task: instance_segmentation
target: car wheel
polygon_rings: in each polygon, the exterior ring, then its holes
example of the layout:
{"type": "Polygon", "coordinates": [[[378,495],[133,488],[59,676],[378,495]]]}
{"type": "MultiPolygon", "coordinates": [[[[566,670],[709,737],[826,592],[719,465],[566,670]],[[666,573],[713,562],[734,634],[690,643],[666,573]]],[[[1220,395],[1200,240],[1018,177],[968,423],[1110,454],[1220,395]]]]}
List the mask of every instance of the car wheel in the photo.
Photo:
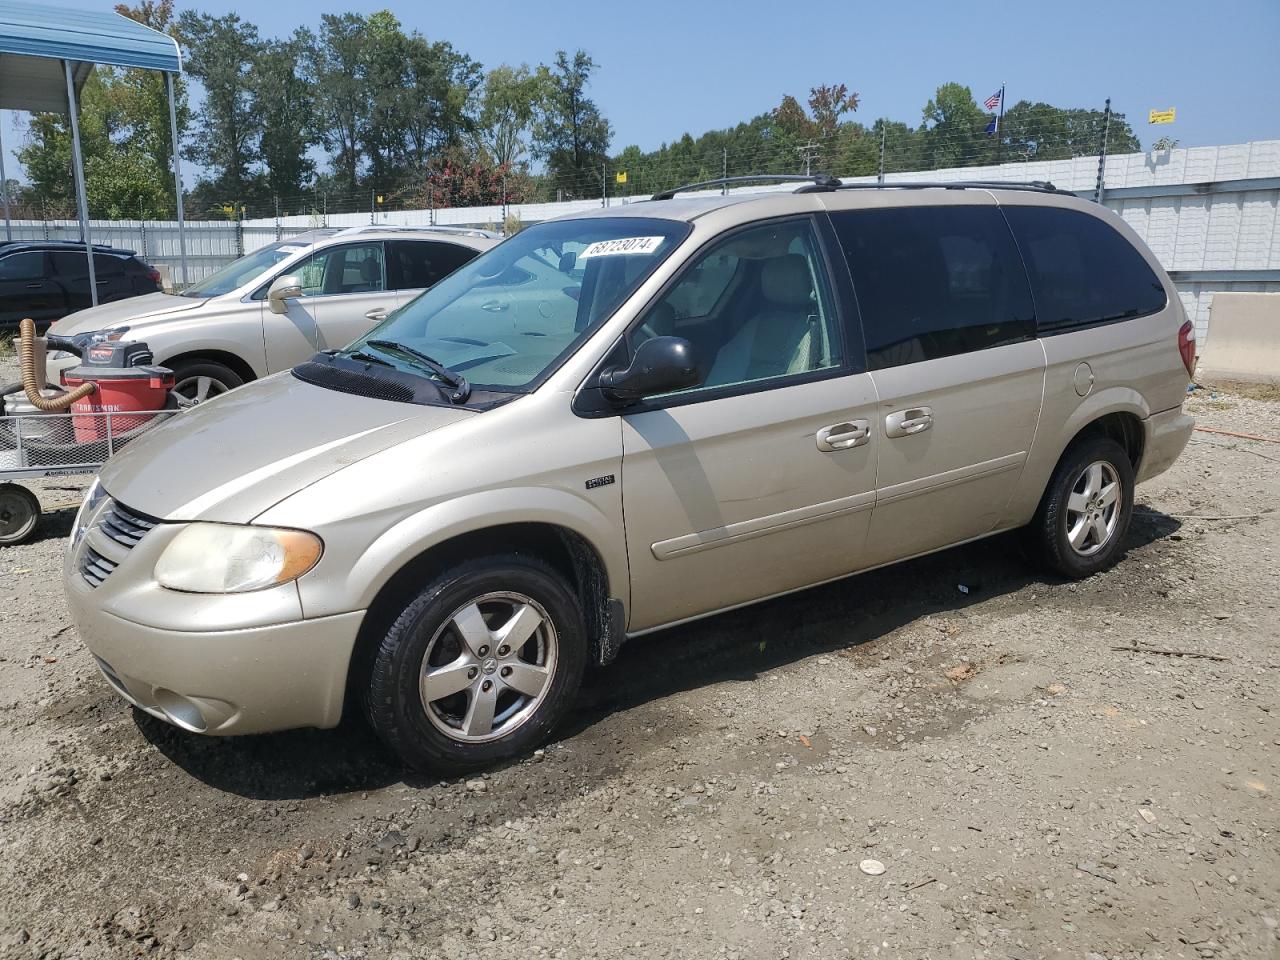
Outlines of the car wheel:
{"type": "Polygon", "coordinates": [[[243,378],[230,368],[215,361],[199,360],[177,361],[171,365],[176,380],[174,392],[181,398],[184,406],[194,405],[224,393],[243,384],[243,378]]]}
{"type": "Polygon", "coordinates": [[[527,555],[509,554],[464,562],[439,575],[400,613],[374,656],[366,701],[367,715],[376,732],[407,764],[418,769],[452,773],[465,773],[522,753],[543,742],[571,705],[587,661],[587,646],[580,604],[561,576],[543,562],[527,555]]]}
{"type": "Polygon", "coordinates": [[[1092,436],[1073,444],[1064,455],[1053,475],[1036,516],[1029,530],[1036,553],[1050,569],[1068,578],[1081,579],[1110,567],[1119,559],[1132,514],[1134,494],[1134,472],[1127,453],[1121,445],[1106,437],[1092,436]]]}
{"type": "Polygon", "coordinates": [[[23,543],[30,539],[36,528],[41,514],[41,508],[38,498],[24,487],[9,483],[0,483],[0,546],[9,546],[23,543]]]}

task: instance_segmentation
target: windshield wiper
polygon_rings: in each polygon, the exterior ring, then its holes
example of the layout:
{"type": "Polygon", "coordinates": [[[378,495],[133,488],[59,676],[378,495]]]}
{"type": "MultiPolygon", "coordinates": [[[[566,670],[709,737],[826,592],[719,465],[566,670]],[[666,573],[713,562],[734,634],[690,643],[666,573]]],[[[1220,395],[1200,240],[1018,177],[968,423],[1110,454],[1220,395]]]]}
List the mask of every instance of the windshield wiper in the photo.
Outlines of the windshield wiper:
{"type": "Polygon", "coordinates": [[[362,351],[355,351],[349,354],[350,358],[367,363],[375,364],[387,367],[393,367],[394,365],[384,358],[379,356],[362,351]]]}
{"type": "Polygon", "coordinates": [[[452,370],[428,355],[412,347],[389,340],[374,339],[365,342],[368,346],[400,353],[414,360],[434,373],[452,389],[450,399],[456,403],[463,403],[469,398],[471,391],[470,384],[462,374],[452,370]]]}

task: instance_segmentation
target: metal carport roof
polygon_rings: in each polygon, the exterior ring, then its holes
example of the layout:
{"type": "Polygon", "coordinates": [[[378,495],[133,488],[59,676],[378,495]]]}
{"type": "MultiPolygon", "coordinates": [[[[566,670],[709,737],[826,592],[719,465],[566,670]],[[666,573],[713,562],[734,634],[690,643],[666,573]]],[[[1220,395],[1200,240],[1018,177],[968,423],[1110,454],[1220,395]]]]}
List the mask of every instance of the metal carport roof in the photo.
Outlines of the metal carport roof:
{"type": "Polygon", "coordinates": [[[147,69],[174,73],[181,72],[180,53],[175,39],[114,12],[58,8],[16,0],[0,0],[0,109],[59,112],[66,109],[65,75],[60,60],[76,63],[74,71],[77,88],[81,86],[94,64],[147,69]]]}
{"type": "MultiPolygon", "coordinates": [[[[186,282],[186,257],[179,148],[172,76],[181,72],[181,54],[175,39],[117,13],[57,7],[20,0],[0,0],[0,108],[33,112],[68,112],[73,133],[73,164],[82,234],[86,247],[92,302],[96,305],[97,295],[90,241],[78,123],[78,95],[95,64],[160,71],[165,75],[173,142],[173,161],[183,278],[186,282]]],[[[6,235],[10,237],[8,192],[2,192],[6,235]]],[[[0,144],[0,184],[4,181],[3,148],[0,144]]]]}

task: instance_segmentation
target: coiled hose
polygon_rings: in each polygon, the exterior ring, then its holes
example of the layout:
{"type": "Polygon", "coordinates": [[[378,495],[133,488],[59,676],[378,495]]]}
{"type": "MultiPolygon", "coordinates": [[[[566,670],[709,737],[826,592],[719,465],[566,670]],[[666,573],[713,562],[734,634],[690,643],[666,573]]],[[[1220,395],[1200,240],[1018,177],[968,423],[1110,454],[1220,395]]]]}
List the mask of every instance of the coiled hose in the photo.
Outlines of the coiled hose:
{"type": "Polygon", "coordinates": [[[19,353],[21,377],[24,390],[28,400],[36,408],[45,412],[60,412],[68,409],[71,405],[95,392],[97,388],[96,383],[88,382],[82,384],[71,391],[52,398],[42,396],[37,383],[33,342],[36,336],[35,322],[30,318],[25,318],[20,321],[19,332],[19,353]]]}

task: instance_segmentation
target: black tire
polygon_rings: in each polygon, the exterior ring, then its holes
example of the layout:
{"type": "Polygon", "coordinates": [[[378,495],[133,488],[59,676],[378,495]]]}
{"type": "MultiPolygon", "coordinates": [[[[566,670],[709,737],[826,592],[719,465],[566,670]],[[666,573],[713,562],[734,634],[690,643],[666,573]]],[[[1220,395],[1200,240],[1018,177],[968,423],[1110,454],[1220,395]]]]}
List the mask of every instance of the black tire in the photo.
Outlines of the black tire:
{"type": "MultiPolygon", "coordinates": [[[[440,574],[409,604],[391,626],[373,658],[365,704],[368,720],[380,738],[411,768],[460,775],[524,753],[543,742],[572,705],[588,658],[588,648],[579,601],[560,575],[539,559],[519,553],[468,560],[440,574]],[[461,656],[465,651],[450,623],[455,614],[479,598],[505,592],[514,593],[533,600],[544,611],[554,633],[555,661],[543,693],[535,705],[508,734],[495,729],[494,738],[483,742],[462,742],[462,729],[451,736],[440,728],[450,723],[445,711],[427,704],[418,686],[426,655],[437,656],[435,644],[453,643],[461,656]]],[[[464,691],[456,694],[469,708],[476,693],[464,691]]],[[[483,662],[486,675],[498,679],[487,657],[483,662]]],[[[522,696],[504,688],[498,696],[522,696]]],[[[448,704],[455,701],[439,700],[432,704],[448,704]]],[[[446,661],[456,662],[446,650],[446,661]]],[[[499,673],[507,668],[494,664],[499,673]]]]}
{"type": "MultiPolygon", "coordinates": [[[[1049,483],[1035,517],[1027,530],[1029,545],[1034,556],[1050,570],[1070,579],[1083,579],[1110,567],[1122,556],[1134,502],[1134,471],[1126,450],[1116,441],[1100,435],[1092,435],[1076,440],[1063,455],[1049,483]],[[1093,464],[1108,464],[1119,485],[1120,500],[1114,527],[1098,549],[1098,536],[1082,546],[1084,550],[1073,547],[1069,534],[1080,515],[1068,509],[1073,491],[1084,480],[1083,473],[1093,464]]],[[[1104,507],[1098,512],[1107,527],[1107,513],[1104,507]]]]}
{"type": "Polygon", "coordinates": [[[201,402],[242,385],[245,379],[225,364],[210,360],[194,359],[192,360],[180,360],[167,365],[174,373],[176,382],[175,391],[188,402],[201,402]],[[198,395],[203,388],[208,390],[202,397],[198,395]]]}
{"type": "Polygon", "coordinates": [[[0,546],[14,546],[28,541],[34,533],[41,515],[41,508],[38,498],[30,491],[19,485],[11,483],[0,483],[0,546]]]}

